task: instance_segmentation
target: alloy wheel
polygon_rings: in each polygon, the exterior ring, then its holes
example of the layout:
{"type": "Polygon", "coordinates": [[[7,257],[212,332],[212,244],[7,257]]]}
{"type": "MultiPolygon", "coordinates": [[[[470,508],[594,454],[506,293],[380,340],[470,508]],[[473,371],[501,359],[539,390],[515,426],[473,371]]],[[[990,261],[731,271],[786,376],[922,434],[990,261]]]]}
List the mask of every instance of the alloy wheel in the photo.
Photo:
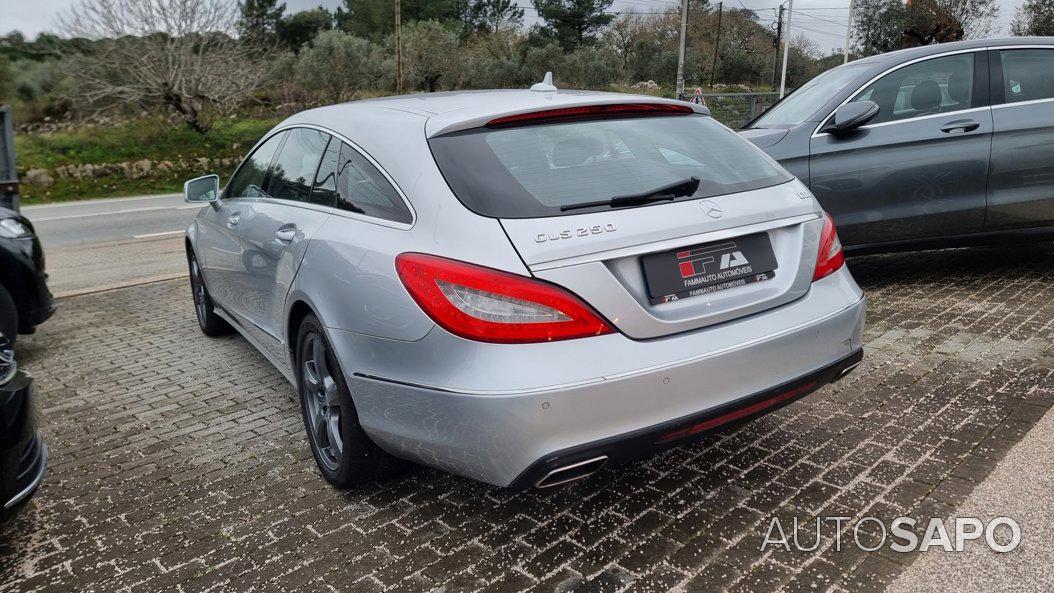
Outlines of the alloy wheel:
{"type": "Polygon", "coordinates": [[[307,420],[310,427],[311,437],[323,464],[331,471],[336,471],[339,467],[343,449],[340,414],[341,399],[339,389],[331,373],[327,359],[327,348],[323,338],[318,334],[313,332],[304,336],[304,340],[301,373],[307,420]]]}

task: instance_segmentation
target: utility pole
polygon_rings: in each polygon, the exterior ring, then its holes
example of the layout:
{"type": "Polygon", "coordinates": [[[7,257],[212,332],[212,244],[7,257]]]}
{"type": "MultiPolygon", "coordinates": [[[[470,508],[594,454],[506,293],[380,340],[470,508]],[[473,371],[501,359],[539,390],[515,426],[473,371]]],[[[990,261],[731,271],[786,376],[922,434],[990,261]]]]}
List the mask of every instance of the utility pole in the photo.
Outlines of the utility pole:
{"type": "Polygon", "coordinates": [[[396,79],[396,94],[403,94],[403,67],[401,37],[401,0],[395,0],[395,29],[396,61],[397,68],[396,79]]]}
{"type": "Polygon", "coordinates": [[[688,17],[689,7],[689,0],[682,0],[681,15],[680,40],[676,89],[676,95],[679,100],[684,100],[684,67],[686,50],[688,17]]]}
{"type": "Polygon", "coordinates": [[[717,31],[714,48],[714,52],[710,83],[711,90],[713,89],[714,85],[719,52],[722,19],[723,7],[723,2],[719,2],[718,11],[717,31]]]}
{"type": "Polygon", "coordinates": [[[773,90],[775,90],[779,68],[778,70],[779,64],[780,46],[782,38],[782,32],[784,12],[785,8],[781,5],[778,10],[778,16],[776,24],[776,35],[774,45],[774,55],[772,71],[771,86],[773,90]]]}
{"type": "Polygon", "coordinates": [[[780,100],[784,97],[785,93],[789,54],[789,50],[791,42],[791,28],[793,12],[793,0],[789,0],[787,11],[786,30],[784,45],[782,72],[779,95],[780,100]]]}
{"type": "Polygon", "coordinates": [[[843,64],[847,64],[849,60],[849,52],[852,28],[853,28],[853,24],[855,5],[855,0],[850,0],[848,22],[845,40],[844,53],[844,59],[843,64]]]}

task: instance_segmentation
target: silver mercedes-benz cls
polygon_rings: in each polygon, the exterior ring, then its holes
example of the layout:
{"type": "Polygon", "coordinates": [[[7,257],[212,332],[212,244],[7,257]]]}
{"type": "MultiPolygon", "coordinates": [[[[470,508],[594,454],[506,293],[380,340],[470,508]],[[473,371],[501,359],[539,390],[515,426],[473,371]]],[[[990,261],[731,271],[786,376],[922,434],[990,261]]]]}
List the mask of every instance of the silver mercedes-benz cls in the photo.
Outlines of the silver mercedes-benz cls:
{"type": "Polygon", "coordinates": [[[186,232],[186,246],[198,323],[210,337],[236,328],[296,386],[311,449],[324,478],[341,488],[389,476],[413,461],[504,487],[547,487],[586,477],[603,466],[637,458],[774,410],[842,377],[861,361],[865,298],[845,267],[837,232],[808,189],[757,148],[711,118],[706,108],[654,97],[558,90],[542,83],[531,90],[424,94],[355,102],[305,111],[282,122],[257,144],[221,191],[216,175],[186,182],[187,201],[208,202],[186,232]]]}

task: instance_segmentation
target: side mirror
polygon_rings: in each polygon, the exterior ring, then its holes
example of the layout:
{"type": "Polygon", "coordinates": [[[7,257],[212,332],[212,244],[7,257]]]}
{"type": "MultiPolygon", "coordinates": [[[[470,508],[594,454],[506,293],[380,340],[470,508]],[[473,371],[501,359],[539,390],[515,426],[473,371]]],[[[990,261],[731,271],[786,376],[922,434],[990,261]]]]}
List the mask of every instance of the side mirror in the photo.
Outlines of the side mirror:
{"type": "Polygon", "coordinates": [[[185,201],[189,203],[211,203],[216,202],[219,198],[219,178],[217,174],[212,174],[186,181],[184,185],[184,193],[185,201]]]}
{"type": "Polygon", "coordinates": [[[877,104],[871,101],[858,101],[842,105],[834,112],[834,116],[823,131],[831,133],[845,133],[856,129],[866,124],[879,114],[880,108],[877,104]]]}

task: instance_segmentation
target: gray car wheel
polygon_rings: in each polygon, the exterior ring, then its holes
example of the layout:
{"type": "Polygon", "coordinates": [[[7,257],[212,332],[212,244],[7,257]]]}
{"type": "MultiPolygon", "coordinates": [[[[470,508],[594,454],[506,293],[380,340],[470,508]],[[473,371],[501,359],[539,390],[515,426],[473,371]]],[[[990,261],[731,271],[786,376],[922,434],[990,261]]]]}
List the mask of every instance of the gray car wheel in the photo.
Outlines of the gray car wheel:
{"type": "Polygon", "coordinates": [[[405,470],[411,464],[389,455],[372,442],[359,423],[356,409],[342,371],[316,317],[308,315],[301,323],[297,341],[297,379],[303,417],[308,439],[319,470],[332,485],[343,489],[391,477],[405,470]]]}
{"type": "Polygon", "coordinates": [[[200,267],[194,255],[191,252],[188,256],[188,263],[190,270],[190,282],[196,317],[202,332],[208,336],[212,337],[224,335],[231,333],[233,329],[225,320],[216,315],[211,297],[208,292],[200,267]]]}

